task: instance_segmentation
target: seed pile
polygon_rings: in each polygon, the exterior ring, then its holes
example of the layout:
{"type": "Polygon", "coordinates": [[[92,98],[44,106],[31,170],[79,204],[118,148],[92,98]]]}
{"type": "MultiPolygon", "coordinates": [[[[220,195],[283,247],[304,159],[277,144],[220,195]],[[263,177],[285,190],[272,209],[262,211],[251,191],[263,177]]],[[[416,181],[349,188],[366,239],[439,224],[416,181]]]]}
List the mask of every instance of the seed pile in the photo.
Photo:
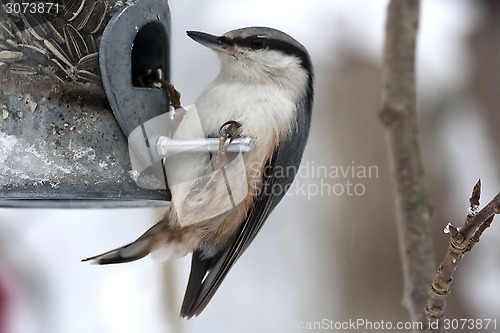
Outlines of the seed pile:
{"type": "MultiPolygon", "coordinates": [[[[62,82],[85,83],[94,83],[99,84],[100,80],[98,51],[102,32],[107,22],[124,4],[120,1],[112,4],[104,0],[62,0],[57,8],[48,13],[30,13],[29,11],[7,12],[5,3],[1,5],[0,16],[0,73],[7,71],[23,75],[47,75],[62,82]]],[[[21,0],[5,0],[13,4],[21,0]]]]}

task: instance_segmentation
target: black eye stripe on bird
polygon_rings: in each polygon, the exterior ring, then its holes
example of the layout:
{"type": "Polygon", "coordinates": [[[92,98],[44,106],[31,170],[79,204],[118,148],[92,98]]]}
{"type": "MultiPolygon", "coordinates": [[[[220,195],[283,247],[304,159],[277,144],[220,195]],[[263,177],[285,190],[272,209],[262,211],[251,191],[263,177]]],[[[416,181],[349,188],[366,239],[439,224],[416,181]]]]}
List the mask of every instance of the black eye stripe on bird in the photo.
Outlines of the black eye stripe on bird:
{"type": "Polygon", "coordinates": [[[236,46],[245,47],[257,50],[260,49],[266,49],[280,51],[286,53],[286,54],[295,56],[301,60],[305,68],[311,70],[312,64],[311,66],[309,55],[306,50],[301,44],[294,40],[296,43],[292,44],[287,41],[271,38],[267,38],[263,35],[258,35],[254,36],[240,37],[229,38],[231,37],[222,36],[218,38],[221,43],[230,46],[236,46]],[[255,41],[261,41],[260,45],[255,45],[255,41]]]}
{"type": "Polygon", "coordinates": [[[176,175],[197,181],[179,183],[176,191],[172,191],[173,200],[165,216],[135,241],[127,245],[84,260],[99,264],[111,264],[133,261],[162,249],[168,254],[168,258],[174,258],[193,253],[191,270],[180,316],[189,318],[199,315],[211,300],[229,271],[256,236],[271,213],[284,196],[294,179],[301,161],[309,132],[313,99],[313,76],[311,60],[307,51],[299,42],[279,30],[263,27],[250,27],[227,32],[222,37],[188,30],[187,35],[202,45],[215,50],[221,62],[221,70],[214,82],[206,88],[196,102],[199,118],[206,138],[220,136],[222,125],[235,123],[237,129],[230,134],[253,138],[255,147],[244,155],[243,177],[247,183],[241,183],[241,174],[233,174],[228,181],[239,192],[245,191],[241,200],[234,202],[223,212],[205,220],[197,221],[208,210],[219,212],[218,207],[211,207],[210,198],[224,198],[228,196],[226,186],[209,186],[212,182],[198,181],[210,177],[219,170],[219,156],[194,154],[179,160],[167,158],[165,163],[170,185],[175,184],[176,175]],[[246,47],[244,54],[234,49],[246,47]]]}

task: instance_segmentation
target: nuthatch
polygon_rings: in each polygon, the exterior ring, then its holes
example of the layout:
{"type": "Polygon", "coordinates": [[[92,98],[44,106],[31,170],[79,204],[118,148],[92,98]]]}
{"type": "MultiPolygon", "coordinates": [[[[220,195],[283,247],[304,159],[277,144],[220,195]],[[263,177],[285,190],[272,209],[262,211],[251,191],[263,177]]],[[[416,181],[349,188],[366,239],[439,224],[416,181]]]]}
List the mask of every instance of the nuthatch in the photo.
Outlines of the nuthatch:
{"type": "MultiPolygon", "coordinates": [[[[175,200],[176,192],[172,193],[174,200],[163,219],[130,244],[84,260],[100,264],[122,263],[137,260],[153,252],[162,250],[166,252],[168,258],[177,258],[192,252],[192,266],[180,316],[189,318],[199,315],[207,305],[221,284],[228,272],[256,236],[272,211],[284,196],[293,181],[298,170],[309,133],[313,100],[313,74],[311,60],[305,47],[288,35],[275,29],[263,27],[249,27],[227,32],[221,36],[215,36],[201,32],[187,31],[188,36],[197,42],[215,51],[221,61],[221,70],[212,84],[208,86],[196,102],[199,118],[205,137],[216,138],[222,135],[252,137],[255,147],[249,152],[243,154],[244,171],[243,178],[234,176],[235,172],[228,172],[223,175],[238,178],[227,180],[244,189],[245,196],[228,209],[217,211],[218,200],[222,200],[221,188],[227,189],[206,175],[222,170],[218,165],[220,157],[205,153],[167,161],[172,173],[185,180],[195,180],[178,185],[177,195],[183,200],[175,200]],[[204,219],[199,218],[209,211],[217,212],[204,219]],[[190,218],[196,218],[196,222],[189,222],[190,218]]],[[[234,159],[235,153],[222,153],[223,159],[234,159]]]]}

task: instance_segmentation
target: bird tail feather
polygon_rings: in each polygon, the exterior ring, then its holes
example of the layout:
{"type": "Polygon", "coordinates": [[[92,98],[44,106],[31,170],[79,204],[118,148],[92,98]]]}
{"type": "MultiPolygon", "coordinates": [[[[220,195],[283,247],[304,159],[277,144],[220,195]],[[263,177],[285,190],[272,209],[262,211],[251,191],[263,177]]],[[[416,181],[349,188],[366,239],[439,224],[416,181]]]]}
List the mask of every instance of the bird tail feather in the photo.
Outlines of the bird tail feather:
{"type": "Polygon", "coordinates": [[[89,261],[93,264],[104,265],[109,264],[113,264],[124,263],[134,261],[142,258],[149,254],[149,243],[147,239],[135,241],[129,244],[95,256],[83,259],[82,258],[82,262],[87,262],[89,261]]]}
{"type": "Polygon", "coordinates": [[[126,245],[101,254],[88,258],[82,259],[82,262],[89,262],[100,265],[124,263],[134,261],[142,258],[146,256],[150,253],[154,241],[153,237],[157,229],[161,228],[161,223],[157,223],[136,240],[133,242],[126,245]]]}

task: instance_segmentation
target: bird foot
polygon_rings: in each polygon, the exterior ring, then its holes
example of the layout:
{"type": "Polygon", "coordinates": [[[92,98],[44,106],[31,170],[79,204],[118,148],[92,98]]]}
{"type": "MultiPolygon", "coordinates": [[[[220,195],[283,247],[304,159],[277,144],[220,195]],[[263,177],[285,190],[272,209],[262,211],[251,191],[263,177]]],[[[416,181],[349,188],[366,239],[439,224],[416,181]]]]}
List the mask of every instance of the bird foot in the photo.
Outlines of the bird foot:
{"type": "Polygon", "coordinates": [[[239,122],[234,120],[230,120],[221,125],[219,132],[220,138],[224,138],[224,142],[225,141],[229,138],[232,140],[241,136],[241,130],[242,124],[239,122]]]}
{"type": "Polygon", "coordinates": [[[168,101],[170,105],[174,108],[174,110],[180,109],[182,108],[181,101],[181,95],[179,91],[175,88],[173,84],[163,79],[158,79],[153,82],[153,86],[165,89],[168,95],[168,101]]]}
{"type": "Polygon", "coordinates": [[[241,130],[242,124],[239,122],[234,120],[230,120],[221,125],[219,132],[219,148],[216,157],[216,169],[220,169],[220,168],[228,163],[228,159],[225,150],[226,142],[229,137],[231,143],[232,140],[241,136],[241,130]]]}

